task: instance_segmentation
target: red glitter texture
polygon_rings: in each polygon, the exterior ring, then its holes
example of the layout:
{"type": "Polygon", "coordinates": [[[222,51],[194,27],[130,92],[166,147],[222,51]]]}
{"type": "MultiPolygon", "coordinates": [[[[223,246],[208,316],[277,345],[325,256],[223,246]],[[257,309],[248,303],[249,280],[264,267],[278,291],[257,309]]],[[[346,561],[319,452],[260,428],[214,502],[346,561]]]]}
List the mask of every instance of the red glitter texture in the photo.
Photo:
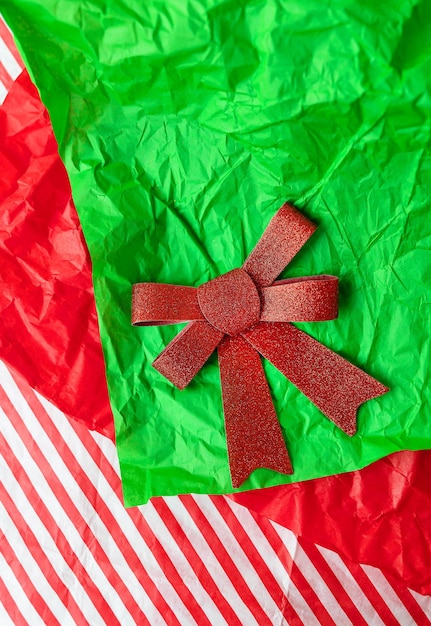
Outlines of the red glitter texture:
{"type": "Polygon", "coordinates": [[[257,351],[276,367],[330,419],[350,437],[356,432],[356,413],[359,406],[366,401],[385,393],[388,389],[376,380],[297,328],[288,323],[261,323],[255,328],[245,332],[243,335],[257,351]]]}
{"type": "Polygon", "coordinates": [[[140,326],[145,325],[162,325],[185,322],[193,320],[205,320],[204,316],[201,311],[198,303],[197,294],[197,289],[193,287],[154,283],[141,283],[133,285],[132,293],[132,324],[140,326]]]}
{"type": "Polygon", "coordinates": [[[317,227],[288,203],[285,203],[274,216],[257,244],[243,265],[243,269],[247,272],[258,286],[265,287],[270,285],[284,269],[315,231],[317,227]]]}
{"type": "Polygon", "coordinates": [[[225,337],[219,346],[218,352],[227,443],[232,484],[234,488],[239,487],[256,467],[263,467],[287,474],[293,473],[280,425],[272,401],[260,358],[255,349],[240,336],[225,337]]]}
{"type": "Polygon", "coordinates": [[[338,279],[333,276],[322,275],[275,281],[272,286],[261,289],[262,311],[260,321],[296,322],[303,321],[322,321],[334,319],[338,316],[338,279]]]}
{"type": "Polygon", "coordinates": [[[213,327],[205,321],[201,322],[195,321],[186,326],[168,345],[153,363],[153,367],[180,389],[184,389],[199,371],[211,355],[223,338],[224,334],[213,327]]]}
{"type": "Polygon", "coordinates": [[[350,436],[356,432],[356,411],[362,403],[385,393],[388,389],[376,380],[289,323],[293,321],[321,321],[337,318],[338,279],[333,276],[314,276],[275,281],[279,274],[317,228],[289,204],[285,204],[275,215],[242,268],[231,271],[197,288],[151,283],[134,284],[132,302],[132,324],[137,325],[155,325],[191,321],[153,362],[154,367],[180,389],[184,388],[200,370],[217,346],[219,359],[229,461],[233,487],[238,488],[255,469],[263,467],[284,473],[292,473],[292,468],[261,364],[259,353],[271,362],[341,429],[350,436]]]}
{"type": "Polygon", "coordinates": [[[234,336],[260,321],[260,300],[256,285],[247,273],[242,269],[236,269],[206,283],[198,288],[198,300],[200,308],[208,322],[213,326],[224,333],[234,336]]]}

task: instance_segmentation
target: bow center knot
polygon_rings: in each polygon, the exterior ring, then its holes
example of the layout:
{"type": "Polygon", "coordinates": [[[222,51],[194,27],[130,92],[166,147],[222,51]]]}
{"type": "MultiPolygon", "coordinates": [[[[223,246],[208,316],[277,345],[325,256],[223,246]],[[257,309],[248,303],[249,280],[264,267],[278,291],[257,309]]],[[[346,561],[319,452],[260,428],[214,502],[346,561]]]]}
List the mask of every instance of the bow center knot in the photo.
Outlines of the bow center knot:
{"type": "Polygon", "coordinates": [[[259,322],[261,313],[261,306],[259,294],[256,285],[250,276],[243,269],[238,268],[220,276],[200,286],[197,292],[199,306],[203,315],[212,326],[224,333],[232,336],[242,332],[259,322]]]}

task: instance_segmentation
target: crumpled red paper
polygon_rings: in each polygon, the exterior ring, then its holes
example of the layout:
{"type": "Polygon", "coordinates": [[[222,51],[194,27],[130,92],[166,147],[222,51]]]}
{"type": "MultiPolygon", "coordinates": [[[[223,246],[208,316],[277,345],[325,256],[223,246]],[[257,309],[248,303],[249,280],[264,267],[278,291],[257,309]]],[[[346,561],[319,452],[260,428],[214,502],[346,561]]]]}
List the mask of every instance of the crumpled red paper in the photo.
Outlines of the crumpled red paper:
{"type": "Polygon", "coordinates": [[[366,563],[379,568],[404,581],[406,585],[423,594],[431,595],[431,451],[403,451],[391,455],[359,471],[294,484],[237,494],[230,496],[237,502],[292,530],[296,534],[341,554],[356,563],[366,563]]]}
{"type": "MultiPolygon", "coordinates": [[[[2,173],[0,205],[0,274],[1,280],[0,357],[26,377],[30,384],[65,412],[88,426],[113,437],[113,427],[110,413],[92,291],[90,262],[70,196],[68,181],[58,156],[48,117],[25,72],[13,87],[0,113],[0,166],[2,173]]],[[[431,490],[429,480],[431,473],[431,451],[393,454],[360,471],[232,496],[238,502],[282,524],[308,540],[335,550],[355,562],[371,564],[402,579],[405,584],[423,594],[431,594],[431,490]]]]}
{"type": "Polygon", "coordinates": [[[0,111],[0,169],[2,181],[0,191],[0,358],[24,376],[31,386],[70,416],[109,437],[114,438],[113,420],[109,402],[93,292],[90,258],[72,200],[67,174],[59,157],[48,115],[25,71],[13,86],[0,111]]]}

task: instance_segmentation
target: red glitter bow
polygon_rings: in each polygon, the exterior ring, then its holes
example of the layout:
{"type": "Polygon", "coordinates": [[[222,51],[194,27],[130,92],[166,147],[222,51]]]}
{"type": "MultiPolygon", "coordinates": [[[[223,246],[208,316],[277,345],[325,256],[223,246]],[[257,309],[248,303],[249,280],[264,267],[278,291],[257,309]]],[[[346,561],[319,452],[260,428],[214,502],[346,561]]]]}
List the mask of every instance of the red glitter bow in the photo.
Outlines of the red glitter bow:
{"type": "Polygon", "coordinates": [[[329,320],[337,317],[338,278],[324,275],[274,281],[277,277],[314,232],[317,227],[288,204],[284,204],[270,222],[262,237],[242,267],[231,271],[196,288],[169,284],[141,283],[133,285],[132,308],[132,324],[137,325],[155,325],[190,322],[168,345],[156,359],[152,365],[178,388],[185,388],[217,347],[220,369],[228,454],[233,487],[239,487],[254,469],[263,467],[287,474],[293,473],[292,467],[258,352],[272,363],[330,419],[350,437],[356,432],[356,411],[361,404],[388,391],[386,387],[288,322],[329,320]]]}

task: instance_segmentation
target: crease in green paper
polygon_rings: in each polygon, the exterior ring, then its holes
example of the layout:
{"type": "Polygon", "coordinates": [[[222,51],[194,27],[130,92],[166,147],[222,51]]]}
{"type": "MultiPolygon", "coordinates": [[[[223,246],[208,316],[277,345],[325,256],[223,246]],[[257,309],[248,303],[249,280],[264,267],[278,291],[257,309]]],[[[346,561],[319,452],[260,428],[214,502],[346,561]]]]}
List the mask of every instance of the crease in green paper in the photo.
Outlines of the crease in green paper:
{"type": "Polygon", "coordinates": [[[277,209],[288,199],[319,225],[319,229],[282,275],[334,274],[340,276],[340,315],[334,322],[297,325],[390,387],[391,393],[363,405],[358,412],[358,433],[351,440],[333,425],[269,363],[263,363],[295,470],[293,478],[258,469],[240,490],[314,478],[360,468],[396,450],[431,448],[430,366],[431,224],[429,218],[431,105],[429,43],[430,15],[425,2],[389,1],[376,6],[370,1],[257,1],[243,2],[192,1],[184,5],[175,1],[146,2],[41,0],[10,0],[3,3],[3,13],[12,28],[50,116],[71,181],[75,201],[92,258],[95,290],[126,505],[140,504],[153,495],[232,492],[226,450],[218,366],[214,356],[185,391],[178,391],[151,367],[152,361],[177,333],[180,326],[133,328],[130,324],[130,285],[146,280],[196,286],[242,264],[277,209]]]}

